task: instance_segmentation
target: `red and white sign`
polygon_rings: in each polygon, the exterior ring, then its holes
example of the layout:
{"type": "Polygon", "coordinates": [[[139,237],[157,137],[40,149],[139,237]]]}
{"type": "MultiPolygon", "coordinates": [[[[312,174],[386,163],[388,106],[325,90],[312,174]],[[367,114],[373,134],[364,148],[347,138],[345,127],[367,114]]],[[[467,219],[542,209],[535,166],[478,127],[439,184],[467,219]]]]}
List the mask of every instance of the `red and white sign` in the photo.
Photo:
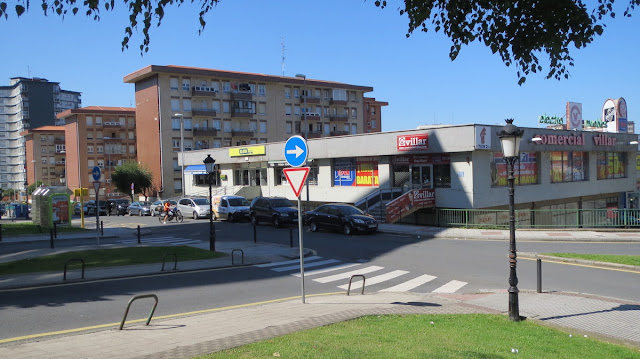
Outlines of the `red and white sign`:
{"type": "Polygon", "coordinates": [[[401,196],[386,204],[386,223],[394,223],[402,217],[412,213],[421,208],[435,207],[435,189],[430,188],[428,189],[421,189],[411,190],[401,196]]]}
{"type": "Polygon", "coordinates": [[[310,169],[309,167],[299,167],[295,168],[288,168],[282,169],[290,185],[293,190],[296,197],[299,197],[303,186],[309,173],[310,169]]]}
{"type": "Polygon", "coordinates": [[[412,135],[407,135],[397,136],[397,150],[400,151],[425,150],[429,149],[428,144],[428,133],[412,135]]]}

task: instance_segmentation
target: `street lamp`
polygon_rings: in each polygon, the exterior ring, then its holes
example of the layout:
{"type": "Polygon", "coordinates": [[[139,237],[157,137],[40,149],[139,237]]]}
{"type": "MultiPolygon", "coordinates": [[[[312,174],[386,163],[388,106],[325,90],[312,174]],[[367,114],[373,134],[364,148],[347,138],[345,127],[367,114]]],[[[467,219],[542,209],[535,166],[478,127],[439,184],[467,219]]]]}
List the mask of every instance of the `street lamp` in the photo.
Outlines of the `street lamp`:
{"type": "Polygon", "coordinates": [[[524,132],[523,130],[512,124],[513,119],[506,119],[506,124],[497,134],[500,140],[504,159],[508,167],[509,203],[509,220],[510,240],[509,261],[510,267],[509,286],[509,316],[512,321],[519,321],[525,319],[519,315],[518,287],[517,287],[518,281],[516,271],[517,261],[515,231],[514,187],[514,168],[515,162],[519,160],[519,150],[520,142],[524,132]]]}
{"type": "Polygon", "coordinates": [[[181,113],[175,113],[174,116],[179,117],[180,117],[181,121],[180,122],[180,134],[181,138],[180,142],[181,150],[181,163],[182,161],[181,170],[182,192],[183,197],[185,194],[185,187],[184,166],[185,168],[184,159],[184,115],[181,113]]]}
{"type": "MultiPolygon", "coordinates": [[[[305,128],[303,133],[303,137],[307,142],[308,136],[308,115],[306,106],[307,102],[307,98],[306,81],[306,75],[302,74],[297,74],[294,76],[303,79],[303,89],[302,93],[303,97],[303,106],[304,126],[305,128]]],[[[306,197],[305,210],[309,210],[309,195],[308,176],[305,181],[306,191],[306,197]]]]}
{"type": "Polygon", "coordinates": [[[215,226],[213,222],[213,217],[212,194],[212,186],[215,161],[212,157],[208,154],[204,161],[206,172],[208,173],[209,191],[209,202],[210,216],[209,220],[210,226],[210,233],[209,237],[210,241],[210,251],[215,251],[215,226]]]}

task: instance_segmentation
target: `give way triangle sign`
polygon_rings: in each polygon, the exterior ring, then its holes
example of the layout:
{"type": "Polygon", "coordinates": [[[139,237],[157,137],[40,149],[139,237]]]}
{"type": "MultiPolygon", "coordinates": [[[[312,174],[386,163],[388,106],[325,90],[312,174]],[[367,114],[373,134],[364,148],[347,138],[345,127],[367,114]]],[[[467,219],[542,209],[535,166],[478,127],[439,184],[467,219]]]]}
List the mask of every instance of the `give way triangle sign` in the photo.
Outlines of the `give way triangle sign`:
{"type": "Polygon", "coordinates": [[[302,188],[305,182],[309,172],[311,168],[307,167],[298,167],[294,168],[288,168],[282,169],[290,185],[293,190],[296,197],[299,197],[302,188]]]}

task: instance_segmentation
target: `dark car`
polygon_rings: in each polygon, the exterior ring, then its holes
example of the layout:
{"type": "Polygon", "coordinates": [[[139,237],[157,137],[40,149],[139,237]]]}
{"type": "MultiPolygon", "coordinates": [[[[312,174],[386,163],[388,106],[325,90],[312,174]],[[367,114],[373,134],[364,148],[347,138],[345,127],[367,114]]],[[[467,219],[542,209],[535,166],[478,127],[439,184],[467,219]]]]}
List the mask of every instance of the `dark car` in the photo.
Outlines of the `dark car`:
{"type": "MultiPolygon", "coordinates": [[[[87,209],[87,215],[91,216],[95,216],[96,214],[96,202],[95,200],[91,200],[86,203],[87,209]]],[[[107,214],[106,204],[106,201],[102,200],[98,200],[99,213],[101,216],[107,214]]]]}
{"type": "Polygon", "coordinates": [[[354,232],[361,232],[372,233],[377,231],[378,227],[378,221],[370,215],[366,214],[358,208],[347,204],[326,204],[318,207],[314,210],[310,211],[305,214],[305,222],[313,233],[321,228],[335,230],[339,230],[348,235],[354,232]]]}
{"type": "Polygon", "coordinates": [[[110,213],[114,216],[114,214],[118,216],[123,215],[123,216],[128,213],[128,208],[131,203],[132,202],[128,199],[124,198],[120,199],[112,199],[107,201],[108,205],[111,209],[110,213]]]}
{"type": "Polygon", "coordinates": [[[250,217],[252,224],[257,225],[262,221],[272,223],[276,228],[286,224],[298,223],[298,211],[291,201],[285,198],[277,197],[255,197],[251,203],[250,208],[250,217]]]}

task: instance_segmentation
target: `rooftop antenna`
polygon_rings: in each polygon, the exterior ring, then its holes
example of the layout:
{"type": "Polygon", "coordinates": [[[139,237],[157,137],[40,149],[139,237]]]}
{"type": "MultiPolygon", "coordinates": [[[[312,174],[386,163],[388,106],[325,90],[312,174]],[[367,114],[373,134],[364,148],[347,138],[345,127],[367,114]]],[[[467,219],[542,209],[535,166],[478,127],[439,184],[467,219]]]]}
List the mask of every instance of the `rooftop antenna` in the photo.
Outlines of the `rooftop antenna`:
{"type": "Polygon", "coordinates": [[[285,74],[285,42],[284,37],[281,38],[282,54],[282,76],[286,75],[285,74]]]}

